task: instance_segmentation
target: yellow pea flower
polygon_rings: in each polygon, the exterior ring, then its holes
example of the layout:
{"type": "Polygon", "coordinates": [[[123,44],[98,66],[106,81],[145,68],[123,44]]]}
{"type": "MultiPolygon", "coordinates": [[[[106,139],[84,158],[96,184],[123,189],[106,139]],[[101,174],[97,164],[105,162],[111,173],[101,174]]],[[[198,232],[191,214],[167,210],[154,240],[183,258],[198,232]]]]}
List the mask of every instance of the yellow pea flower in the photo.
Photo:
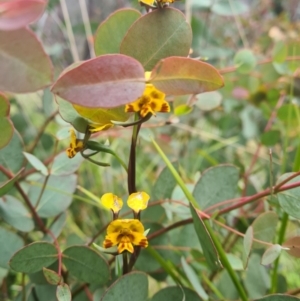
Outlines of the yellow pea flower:
{"type": "Polygon", "coordinates": [[[143,192],[135,192],[137,193],[132,193],[129,197],[127,201],[127,205],[137,213],[141,210],[143,210],[147,208],[150,197],[147,193],[143,192]]]}
{"type": "Polygon", "coordinates": [[[110,209],[116,214],[120,211],[123,205],[123,203],[122,199],[115,195],[111,193],[107,193],[103,195],[100,200],[102,204],[105,208],[110,209]]]}
{"type": "Polygon", "coordinates": [[[78,139],[77,138],[74,129],[70,129],[70,147],[66,149],[66,153],[69,158],[73,158],[77,153],[84,149],[84,145],[82,140],[78,139]]]}
{"type": "Polygon", "coordinates": [[[112,221],[109,225],[107,229],[107,234],[103,244],[104,248],[109,248],[118,245],[118,253],[122,253],[126,250],[131,253],[135,252],[134,251],[134,245],[146,248],[148,245],[148,241],[144,234],[144,226],[139,220],[135,219],[119,219],[112,221]]]}

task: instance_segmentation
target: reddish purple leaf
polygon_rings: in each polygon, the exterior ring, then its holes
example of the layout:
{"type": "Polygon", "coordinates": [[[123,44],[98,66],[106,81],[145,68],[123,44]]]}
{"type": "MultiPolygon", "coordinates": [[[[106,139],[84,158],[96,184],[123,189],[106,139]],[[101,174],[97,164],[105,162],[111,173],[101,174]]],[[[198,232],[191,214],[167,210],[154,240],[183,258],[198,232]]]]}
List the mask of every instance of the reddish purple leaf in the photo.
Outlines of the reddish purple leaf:
{"type": "Polygon", "coordinates": [[[19,29],[35,21],[40,18],[46,7],[47,1],[43,0],[12,0],[8,1],[2,0],[0,3],[0,30],[14,30],[19,29]]]}
{"type": "Polygon", "coordinates": [[[282,244],[284,248],[288,248],[290,249],[285,251],[290,255],[294,257],[300,258],[300,236],[295,236],[290,238],[282,244]]]}
{"type": "Polygon", "coordinates": [[[32,31],[26,28],[22,28],[14,31],[0,31],[0,67],[0,90],[8,91],[16,93],[20,93],[33,92],[43,88],[51,84],[52,82],[52,64],[50,59],[45,52],[40,42],[32,31]]]}
{"type": "Polygon", "coordinates": [[[158,89],[169,95],[174,95],[197,94],[215,90],[221,88],[224,84],[223,79],[218,70],[209,64],[191,58],[175,57],[175,56],[161,60],[154,68],[152,72],[150,82],[158,89]]]}
{"type": "Polygon", "coordinates": [[[63,73],[52,87],[52,92],[72,103],[86,107],[103,108],[111,108],[123,105],[131,102],[143,94],[145,83],[144,70],[141,64],[133,58],[124,55],[116,54],[110,54],[91,59],[68,71],[63,73]]]}

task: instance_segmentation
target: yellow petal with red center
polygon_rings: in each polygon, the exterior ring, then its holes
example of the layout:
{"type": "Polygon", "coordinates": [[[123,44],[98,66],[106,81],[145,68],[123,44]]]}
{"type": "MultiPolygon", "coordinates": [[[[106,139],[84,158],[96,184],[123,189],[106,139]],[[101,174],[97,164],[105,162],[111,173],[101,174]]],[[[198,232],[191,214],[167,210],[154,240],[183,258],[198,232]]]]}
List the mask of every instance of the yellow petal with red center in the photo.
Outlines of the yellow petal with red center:
{"type": "Polygon", "coordinates": [[[107,193],[103,195],[100,200],[102,204],[105,208],[110,209],[115,213],[118,213],[121,209],[123,205],[123,203],[122,199],[115,195],[111,193],[107,193]]]}
{"type": "Polygon", "coordinates": [[[69,158],[72,158],[79,152],[84,148],[84,145],[82,140],[78,140],[76,136],[75,131],[72,129],[69,130],[70,134],[70,147],[66,149],[66,153],[69,158]]]}
{"type": "Polygon", "coordinates": [[[143,210],[147,208],[150,197],[147,193],[143,192],[138,192],[136,193],[132,193],[129,197],[127,201],[127,205],[136,212],[138,213],[141,210],[143,210]]]}
{"type": "Polygon", "coordinates": [[[129,237],[126,235],[125,235],[121,237],[118,247],[118,253],[121,253],[125,251],[126,250],[130,252],[131,253],[133,253],[134,250],[130,237],[129,237]]]}

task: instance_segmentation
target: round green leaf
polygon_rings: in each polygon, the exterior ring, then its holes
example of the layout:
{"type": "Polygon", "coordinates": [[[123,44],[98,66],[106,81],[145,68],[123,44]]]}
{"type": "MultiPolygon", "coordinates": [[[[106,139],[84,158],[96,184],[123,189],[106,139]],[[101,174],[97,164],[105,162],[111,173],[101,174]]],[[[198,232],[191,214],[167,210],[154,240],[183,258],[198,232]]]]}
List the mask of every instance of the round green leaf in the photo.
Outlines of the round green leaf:
{"type": "Polygon", "coordinates": [[[232,165],[221,165],[205,170],[196,185],[193,194],[199,205],[201,209],[204,209],[221,202],[236,197],[237,193],[237,185],[239,178],[239,169],[232,165]]]}
{"type": "Polygon", "coordinates": [[[72,299],[71,291],[70,290],[69,286],[65,283],[64,283],[57,286],[56,295],[58,301],[71,301],[72,299]]]}
{"type": "Polygon", "coordinates": [[[26,246],[20,250],[11,258],[10,263],[11,268],[18,272],[27,273],[34,273],[40,270],[44,267],[48,266],[56,261],[58,256],[56,248],[52,244],[44,242],[35,242],[26,246]]]}
{"type": "MultiPolygon", "coordinates": [[[[256,239],[267,242],[271,242],[273,239],[276,233],[276,229],[278,222],[278,217],[276,213],[271,211],[269,212],[265,212],[260,215],[256,218],[252,224],[253,232],[253,237],[256,239]]],[[[253,247],[256,248],[261,248],[265,245],[263,245],[254,241],[253,242],[253,247]]]]}
{"type": "Polygon", "coordinates": [[[186,115],[192,112],[193,108],[190,106],[186,104],[181,104],[174,107],[174,114],[178,116],[186,115]]]}
{"type": "Polygon", "coordinates": [[[213,5],[211,8],[212,12],[219,15],[224,16],[231,16],[235,15],[244,14],[248,12],[249,11],[249,7],[246,3],[239,0],[219,0],[217,1],[213,1],[213,5]]]}
{"type": "Polygon", "coordinates": [[[140,17],[141,17],[141,13],[136,10],[132,9],[120,9],[111,14],[105,21],[100,24],[96,32],[95,36],[94,47],[96,56],[99,56],[105,54],[120,53],[120,46],[123,39],[128,30],[133,23],[140,17]]]}
{"type": "Polygon", "coordinates": [[[178,10],[171,8],[164,9],[158,9],[139,18],[130,28],[122,41],[120,49],[121,53],[128,55],[138,60],[144,66],[145,70],[150,71],[161,59],[173,56],[181,56],[185,57],[189,54],[192,38],[192,32],[190,26],[186,20],[185,16],[178,10]]]}
{"type": "Polygon", "coordinates": [[[16,229],[23,232],[29,232],[33,230],[34,228],[34,223],[31,216],[26,207],[18,200],[12,196],[6,195],[5,198],[0,199],[0,216],[9,224],[16,229]]]}
{"type": "Polygon", "coordinates": [[[8,91],[16,93],[23,93],[36,91],[50,85],[52,81],[52,64],[50,59],[45,52],[35,34],[28,28],[24,27],[17,30],[9,31],[0,31],[0,63],[1,67],[0,74],[0,90],[8,91]]]}
{"type": "Polygon", "coordinates": [[[151,301],[164,301],[169,300],[176,301],[180,301],[184,300],[189,301],[198,301],[202,300],[197,294],[196,292],[188,288],[184,287],[168,287],[159,291],[152,297],[151,301]]]}
{"type": "Polygon", "coordinates": [[[48,180],[44,191],[41,198],[40,197],[41,189],[43,189],[43,185],[45,178],[43,177],[36,183],[30,187],[28,194],[29,199],[30,199],[33,206],[37,205],[36,209],[40,217],[50,217],[55,216],[61,213],[67,209],[70,205],[72,201],[72,195],[76,188],[77,179],[77,175],[73,174],[66,176],[57,176],[51,175],[48,180]]]}
{"type": "Polygon", "coordinates": [[[281,137],[281,134],[279,130],[271,130],[267,132],[264,132],[261,136],[261,143],[264,145],[269,146],[273,146],[279,142],[281,137]]]}
{"type": "Polygon", "coordinates": [[[162,60],[156,65],[151,74],[150,82],[158,89],[167,94],[172,95],[197,94],[218,89],[224,85],[223,78],[215,68],[209,64],[189,58],[177,57],[169,57],[162,60]]]}
{"type": "Polygon", "coordinates": [[[49,284],[54,285],[58,285],[62,280],[62,276],[58,275],[55,271],[48,269],[44,267],[42,270],[43,270],[43,272],[44,276],[49,284]]]}
{"type": "Polygon", "coordinates": [[[89,283],[105,284],[110,278],[110,272],[108,264],[106,260],[98,253],[92,249],[86,246],[73,246],[66,249],[63,253],[63,262],[66,266],[69,272],[77,278],[82,281],[89,283]]]}
{"type": "MultiPolygon", "coordinates": [[[[282,191],[277,194],[280,206],[281,206],[284,211],[293,217],[300,219],[300,204],[299,200],[300,196],[300,187],[295,188],[284,191],[282,191]]],[[[284,180],[288,177],[292,175],[292,173],[286,173],[279,178],[277,182],[278,183],[282,182],[284,180]]],[[[297,176],[290,181],[285,184],[291,184],[295,182],[300,181],[300,176],[297,176]]]]}
{"type": "Polygon", "coordinates": [[[272,263],[277,259],[281,252],[282,248],[280,245],[276,244],[271,246],[270,246],[264,253],[261,259],[261,264],[264,265],[268,265],[272,263]]]}
{"type": "Polygon", "coordinates": [[[10,259],[16,251],[23,247],[24,243],[22,239],[16,234],[3,228],[0,228],[0,241],[2,242],[6,242],[1,244],[0,253],[0,267],[5,269],[9,269],[9,267],[8,263],[10,259]]]}
{"type": "Polygon", "coordinates": [[[127,301],[146,301],[148,296],[148,279],[146,274],[139,272],[132,272],[121,277],[110,286],[106,291],[100,301],[114,301],[118,300],[127,301]]]}
{"type": "Polygon", "coordinates": [[[234,58],[234,63],[236,67],[238,72],[242,74],[247,74],[249,73],[255,68],[256,64],[256,59],[252,51],[247,49],[243,49],[236,53],[235,57],[234,58]]]}
{"type": "Polygon", "coordinates": [[[24,146],[23,147],[23,142],[19,134],[15,131],[14,135],[13,136],[8,145],[7,144],[4,148],[0,149],[0,165],[1,165],[12,172],[15,173],[19,172],[23,164],[24,158],[22,151],[24,146]]]}
{"type": "Polygon", "coordinates": [[[80,166],[84,159],[82,156],[76,156],[71,160],[67,157],[65,152],[63,152],[59,154],[54,158],[52,166],[50,172],[53,175],[61,176],[64,175],[69,175],[74,173],[80,166]]]}
{"type": "Polygon", "coordinates": [[[70,102],[84,107],[97,108],[111,108],[120,106],[131,102],[138,98],[143,92],[145,87],[144,70],[141,64],[136,60],[128,56],[117,54],[108,54],[84,62],[70,70],[62,73],[52,88],[52,92],[70,102]]]}
{"type": "Polygon", "coordinates": [[[216,91],[210,91],[212,92],[208,92],[197,95],[197,100],[195,103],[196,106],[200,109],[204,111],[210,111],[215,109],[221,105],[222,99],[222,95],[220,92],[216,91]]]}

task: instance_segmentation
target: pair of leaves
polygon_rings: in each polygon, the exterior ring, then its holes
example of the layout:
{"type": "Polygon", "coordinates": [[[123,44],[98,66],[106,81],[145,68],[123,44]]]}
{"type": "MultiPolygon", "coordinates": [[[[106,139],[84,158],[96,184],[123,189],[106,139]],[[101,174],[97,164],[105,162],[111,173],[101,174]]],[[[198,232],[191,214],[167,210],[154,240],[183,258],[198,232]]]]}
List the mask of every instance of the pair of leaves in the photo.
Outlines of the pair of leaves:
{"type": "Polygon", "coordinates": [[[164,9],[155,11],[139,18],[139,14],[131,10],[122,10],[111,15],[99,28],[96,35],[96,48],[101,56],[87,61],[72,69],[63,73],[52,88],[53,93],[73,103],[84,107],[97,108],[111,108],[121,106],[133,101],[143,94],[145,86],[144,69],[149,70],[153,69],[150,82],[163,92],[167,94],[177,95],[188,94],[196,94],[217,89],[223,86],[223,80],[217,70],[208,64],[199,61],[184,57],[188,55],[190,44],[190,29],[182,13],[174,9],[164,9]],[[109,30],[115,27],[120,20],[125,23],[125,27],[114,37],[109,37],[111,42],[107,48],[99,45],[107,45],[102,42],[107,40],[109,30]],[[128,14],[129,18],[125,21],[128,14]]]}
{"type": "MultiPolygon", "coordinates": [[[[72,275],[84,282],[103,284],[109,280],[110,276],[110,272],[109,267],[105,259],[100,254],[86,246],[72,246],[64,250],[62,255],[64,264],[72,275]]],[[[31,274],[39,271],[57,261],[58,254],[56,249],[52,244],[45,242],[35,242],[21,249],[10,259],[10,267],[16,271],[31,274]]]]}

